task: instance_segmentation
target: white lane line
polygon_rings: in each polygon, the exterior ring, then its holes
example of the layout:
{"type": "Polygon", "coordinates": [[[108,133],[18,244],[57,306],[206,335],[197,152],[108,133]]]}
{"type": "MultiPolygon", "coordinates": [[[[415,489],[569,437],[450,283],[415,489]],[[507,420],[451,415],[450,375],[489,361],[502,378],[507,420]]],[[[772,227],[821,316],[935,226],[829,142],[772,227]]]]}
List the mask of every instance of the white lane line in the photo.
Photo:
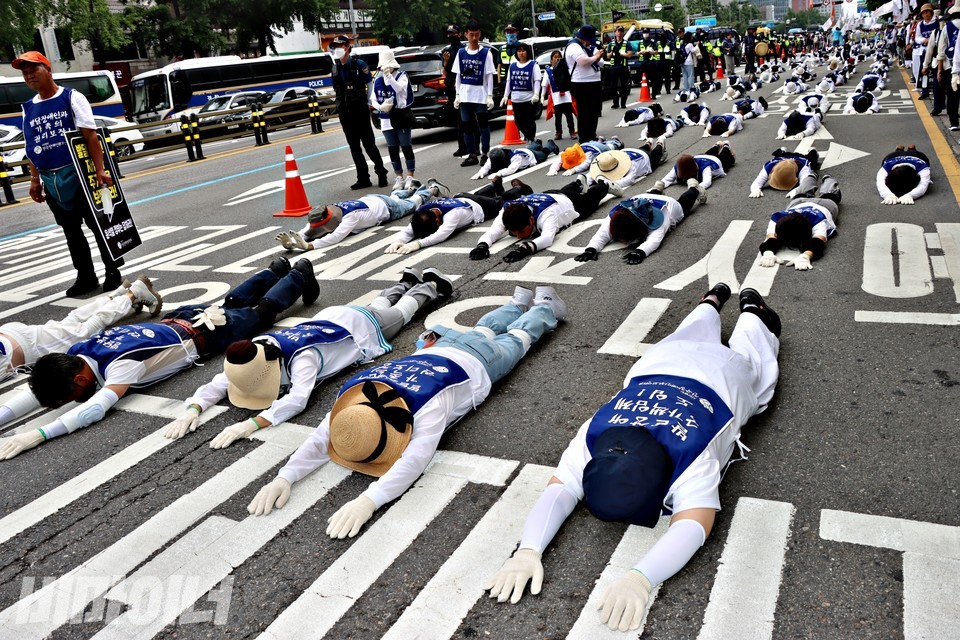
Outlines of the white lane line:
{"type": "Polygon", "coordinates": [[[916,312],[875,311],[859,310],[854,313],[855,322],[863,322],[893,324],[912,324],[946,326],[960,326],[960,314],[916,312]]]}
{"type": "Polygon", "coordinates": [[[179,498],[117,542],[56,580],[52,581],[0,612],[0,627],[9,629],[16,625],[17,640],[43,639],[68,621],[170,541],[218,505],[225,501],[290,455],[296,447],[290,442],[279,444],[290,437],[282,431],[304,432],[305,427],[283,424],[257,433],[265,443],[238,460],[192,491],[179,498]]]}
{"type": "Polygon", "coordinates": [[[954,223],[936,223],[938,242],[943,250],[943,258],[948,274],[940,277],[948,277],[952,274],[955,299],[960,303],[960,224],[954,223]]]}
{"type": "Polygon", "coordinates": [[[483,588],[487,581],[511,554],[521,533],[524,518],[517,514],[527,514],[552,475],[553,468],[536,465],[525,465],[498,501],[484,516],[384,636],[382,640],[405,640],[423,636],[427,629],[432,638],[446,638],[452,636],[465,616],[483,594],[483,588]]]}
{"type": "Polygon", "coordinates": [[[487,483],[501,486],[518,463],[471,455],[437,452],[433,462],[420,480],[340,557],[295,601],[277,617],[259,638],[263,640],[282,640],[295,637],[320,637],[326,634],[366,591],[375,582],[474,476],[482,476],[487,483]]]}
{"type": "Polygon", "coordinates": [[[867,226],[864,249],[862,290],[876,296],[899,299],[925,296],[933,293],[932,275],[923,228],[919,225],[900,223],[881,223],[867,226]],[[892,256],[894,235],[897,249],[896,257],[892,256]]]}
{"type": "MultiPolygon", "coordinates": [[[[38,498],[0,519],[0,544],[43,520],[83,496],[96,489],[175,441],[162,436],[165,427],[130,445],[102,462],[70,479],[38,498]]],[[[117,407],[125,410],[172,418],[179,416],[182,411],[182,402],[164,398],[147,397],[136,394],[128,398],[123,398],[117,407]],[[162,409],[162,415],[147,409],[162,409]],[[171,411],[175,405],[176,412],[171,411]]],[[[214,406],[202,413],[201,425],[226,411],[225,407],[214,406]]],[[[49,423],[50,416],[44,416],[44,422],[49,423]]]]}
{"type": "Polygon", "coordinates": [[[719,282],[725,282],[734,291],[738,291],[740,286],[735,269],[735,261],[737,253],[752,225],[752,221],[742,220],[733,220],[711,249],[700,260],[673,276],[655,285],[654,288],[677,291],[707,276],[708,281],[706,289],[719,282]]]}
{"type": "Polygon", "coordinates": [[[297,518],[319,501],[334,487],[350,474],[348,470],[335,464],[328,464],[298,483],[286,505],[267,516],[248,516],[205,547],[202,558],[181,553],[176,543],[112,590],[107,597],[129,601],[130,608],[93,637],[98,640],[140,638],[151,638],[178,617],[181,612],[205,593],[213,588],[297,518]],[[166,571],[176,572],[155,584],[153,589],[143,589],[135,584],[138,577],[155,576],[152,568],[155,562],[166,571]],[[182,593],[182,589],[171,588],[178,583],[182,584],[185,576],[198,578],[196,590],[189,594],[182,593]],[[152,616],[157,601],[162,602],[162,613],[152,616]],[[132,598],[131,590],[138,597],[132,598]]]}
{"type": "Polygon", "coordinates": [[[642,342],[665,312],[671,303],[671,299],[655,298],[642,298],[627,317],[601,347],[597,352],[604,354],[620,355],[640,358],[652,344],[642,342]]]}
{"type": "Polygon", "coordinates": [[[826,540],[933,555],[947,558],[960,559],[960,527],[888,517],[825,509],[821,511],[820,537],[826,540]]]}
{"type": "Polygon", "coordinates": [[[557,285],[567,284],[572,285],[587,285],[592,281],[592,277],[565,275],[571,271],[587,263],[577,262],[573,257],[554,264],[556,258],[545,256],[533,256],[524,262],[520,270],[515,272],[490,272],[483,276],[485,280],[503,281],[557,285]]]}
{"type": "Polygon", "coordinates": [[[739,499],[719,563],[717,574],[697,640],[727,640],[734,637],[740,640],[765,640],[772,638],[775,611],[782,578],[782,572],[791,523],[795,509],[792,504],[744,497],[739,499]]]}
{"type": "MultiPolygon", "coordinates": [[[[575,623],[567,635],[567,640],[621,640],[625,637],[622,632],[611,630],[600,622],[600,613],[598,607],[606,589],[620,578],[636,564],[666,531],[669,525],[670,517],[662,517],[654,529],[636,526],[629,526],[602,573],[575,623]]],[[[635,637],[642,634],[649,611],[656,599],[659,589],[659,584],[651,592],[645,613],[638,630],[629,633],[629,637],[635,637]]]]}
{"type": "Polygon", "coordinates": [[[213,265],[186,265],[182,263],[208,254],[219,252],[231,246],[239,244],[266,234],[270,234],[282,227],[279,226],[268,226],[234,238],[220,242],[211,247],[203,248],[175,259],[153,265],[153,269],[171,271],[188,271],[197,272],[211,269],[213,265]]]}

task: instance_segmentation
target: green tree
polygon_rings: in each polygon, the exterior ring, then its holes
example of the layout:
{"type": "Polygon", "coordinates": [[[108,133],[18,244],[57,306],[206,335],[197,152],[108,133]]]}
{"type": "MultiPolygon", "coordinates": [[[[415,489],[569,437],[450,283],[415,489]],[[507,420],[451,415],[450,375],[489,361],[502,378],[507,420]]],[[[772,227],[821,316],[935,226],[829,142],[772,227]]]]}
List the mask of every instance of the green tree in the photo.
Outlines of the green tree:
{"type": "Polygon", "coordinates": [[[124,16],[131,37],[143,47],[151,49],[160,57],[179,57],[190,58],[196,55],[206,55],[213,51],[219,51],[226,47],[227,39],[211,16],[224,15],[219,12],[225,9],[225,1],[219,0],[134,0],[125,7],[124,16]]]}
{"type": "MultiPolygon", "coordinates": [[[[324,19],[330,19],[339,8],[337,0],[258,0],[254,2],[247,0],[230,0],[229,5],[230,11],[220,15],[229,16],[229,23],[235,27],[235,34],[238,50],[244,51],[255,45],[259,55],[266,55],[267,51],[276,52],[275,39],[285,31],[293,31],[295,19],[301,21],[307,31],[319,31],[324,19]]],[[[408,8],[408,2],[401,5],[408,8]]]]}
{"type": "Polygon", "coordinates": [[[468,15],[462,0],[405,0],[401,2],[394,0],[368,0],[368,6],[374,13],[374,32],[379,41],[394,44],[401,40],[405,42],[413,42],[416,35],[425,30],[436,32],[442,31],[450,23],[462,23],[468,15]]]}
{"type": "Polygon", "coordinates": [[[42,20],[36,24],[47,24],[69,31],[71,41],[90,51],[95,61],[101,64],[106,63],[109,51],[120,49],[131,41],[125,30],[125,24],[120,14],[111,12],[105,0],[56,0],[51,3],[47,20],[42,20]]]}
{"type": "Polygon", "coordinates": [[[33,46],[37,25],[45,23],[49,14],[49,10],[46,3],[39,0],[24,0],[6,1],[0,2],[0,43],[14,46],[24,49],[29,49],[33,46]]]}

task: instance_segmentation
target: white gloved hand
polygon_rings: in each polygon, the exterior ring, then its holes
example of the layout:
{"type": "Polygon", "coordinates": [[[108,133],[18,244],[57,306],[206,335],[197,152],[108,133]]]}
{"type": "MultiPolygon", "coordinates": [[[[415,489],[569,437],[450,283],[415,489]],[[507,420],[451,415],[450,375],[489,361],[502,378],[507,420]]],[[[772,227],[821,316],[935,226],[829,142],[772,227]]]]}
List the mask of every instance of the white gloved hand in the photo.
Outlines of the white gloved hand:
{"type": "Polygon", "coordinates": [[[774,252],[767,250],[769,251],[764,251],[759,261],[759,265],[762,267],[772,267],[776,265],[779,261],[774,252]]]}
{"type": "Polygon", "coordinates": [[[572,169],[567,169],[569,170],[565,170],[562,175],[565,176],[570,176],[575,175],[575,171],[572,169]]]}
{"type": "Polygon", "coordinates": [[[208,330],[213,331],[216,327],[225,325],[227,321],[223,309],[218,306],[212,306],[205,309],[200,313],[193,317],[193,327],[198,327],[202,325],[206,326],[208,330]]]}
{"type": "Polygon", "coordinates": [[[257,425],[249,419],[242,422],[236,423],[225,428],[210,442],[210,448],[215,449],[220,449],[225,448],[238,439],[248,437],[253,433],[258,430],[257,425]]]}
{"type": "Polygon", "coordinates": [[[701,137],[706,138],[706,137],[710,137],[709,127],[706,127],[703,134],[701,137]]]}
{"type": "Polygon", "coordinates": [[[487,96],[486,101],[486,105],[488,109],[488,110],[492,110],[494,107],[494,100],[492,96],[487,96]]]}
{"type": "Polygon", "coordinates": [[[506,106],[508,101],[508,97],[506,96],[505,96],[501,99],[500,103],[500,107],[504,107],[506,106]]]}
{"type": "Polygon", "coordinates": [[[491,180],[495,180],[495,179],[500,177],[500,176],[499,172],[494,172],[489,174],[485,176],[491,180]]]}
{"type": "Polygon", "coordinates": [[[199,423],[200,411],[191,405],[181,417],[169,423],[166,428],[163,435],[169,439],[178,439],[184,436],[186,433],[195,431],[199,423]]]}
{"type": "Polygon", "coordinates": [[[380,111],[385,113],[389,113],[392,109],[394,105],[394,103],[392,99],[385,101],[380,105],[380,111]]]}
{"type": "Polygon", "coordinates": [[[512,604],[516,604],[521,599],[528,580],[530,584],[530,595],[538,595],[541,591],[544,573],[541,558],[541,554],[531,549],[519,549],[504,563],[499,571],[493,576],[483,590],[489,590],[491,599],[496,597],[498,602],[506,602],[508,598],[512,604]]]}
{"type": "Polygon", "coordinates": [[[644,615],[652,586],[646,577],[638,571],[630,570],[625,575],[605,591],[598,609],[602,609],[600,616],[601,623],[607,624],[610,629],[624,631],[637,629],[644,615]]]}
{"type": "Polygon", "coordinates": [[[414,252],[420,249],[422,245],[419,240],[415,240],[411,242],[401,245],[397,253],[402,255],[406,255],[414,252]]]}
{"type": "Polygon", "coordinates": [[[805,137],[803,133],[799,133],[795,135],[790,137],[790,139],[795,140],[801,140],[805,137]]]}
{"type": "Polygon", "coordinates": [[[691,188],[695,187],[699,185],[699,181],[695,178],[691,178],[686,181],[687,186],[691,188]]]}
{"type": "Polygon", "coordinates": [[[666,187],[665,183],[661,180],[657,180],[654,185],[654,189],[658,191],[663,191],[666,187]]]}
{"type": "Polygon", "coordinates": [[[614,128],[624,128],[628,127],[628,124],[622,120],[614,126],[616,127],[614,128]]]}
{"type": "Polygon", "coordinates": [[[885,196],[882,200],[883,205],[895,205],[899,203],[899,200],[897,196],[892,194],[885,196]]]}
{"type": "Polygon", "coordinates": [[[551,168],[551,169],[547,170],[549,171],[545,174],[548,176],[556,176],[558,173],[558,171],[551,168]]]}
{"type": "Polygon", "coordinates": [[[399,253],[399,249],[405,245],[402,243],[394,242],[387,246],[384,253],[399,253]]]}
{"type": "Polygon", "coordinates": [[[812,270],[812,265],[810,257],[805,253],[801,253],[794,259],[786,264],[794,266],[795,269],[801,271],[812,270]]]}
{"type": "Polygon", "coordinates": [[[532,104],[537,104],[541,102],[540,96],[539,96],[535,94],[532,98],[531,101],[532,104]]]}
{"type": "Polygon", "coordinates": [[[784,195],[788,199],[792,199],[796,197],[799,191],[799,187],[798,187],[791,190],[784,195]]]}
{"type": "Polygon", "coordinates": [[[956,92],[960,91],[960,74],[954,74],[951,79],[951,86],[953,91],[956,92]]]}
{"type": "Polygon", "coordinates": [[[483,178],[482,174],[482,170],[481,170],[471,176],[470,179],[474,180],[478,180],[483,178]]]}
{"type": "Polygon", "coordinates": [[[454,100],[454,108],[459,109],[459,108],[461,104],[461,100],[459,96],[456,96],[454,100]]]}
{"type": "Polygon", "coordinates": [[[731,134],[729,133],[731,132],[725,132],[719,135],[722,138],[729,138],[731,134]]]}
{"type": "Polygon", "coordinates": [[[913,205],[915,202],[913,197],[908,194],[899,197],[898,203],[905,205],[913,205]]]}
{"type": "Polygon", "coordinates": [[[751,190],[750,194],[749,195],[750,198],[760,198],[764,196],[763,192],[760,190],[751,190]]]}
{"type": "Polygon", "coordinates": [[[262,488],[247,507],[249,513],[253,515],[266,515],[270,513],[274,507],[278,509],[282,508],[287,502],[290,496],[292,488],[290,482],[283,478],[278,477],[262,488]]]}
{"type": "Polygon", "coordinates": [[[375,504],[367,496],[362,495],[344,505],[333,515],[329,518],[326,533],[331,538],[341,539],[356,536],[360,529],[372,516],[376,508],[375,504]]]}
{"type": "Polygon", "coordinates": [[[783,133],[778,133],[778,134],[776,137],[777,140],[782,140],[786,139],[786,135],[783,133]]]}
{"type": "Polygon", "coordinates": [[[2,440],[3,445],[0,445],[0,460],[8,460],[16,456],[22,452],[33,448],[37,446],[45,440],[45,439],[38,429],[34,429],[29,431],[11,436],[2,440]]]}

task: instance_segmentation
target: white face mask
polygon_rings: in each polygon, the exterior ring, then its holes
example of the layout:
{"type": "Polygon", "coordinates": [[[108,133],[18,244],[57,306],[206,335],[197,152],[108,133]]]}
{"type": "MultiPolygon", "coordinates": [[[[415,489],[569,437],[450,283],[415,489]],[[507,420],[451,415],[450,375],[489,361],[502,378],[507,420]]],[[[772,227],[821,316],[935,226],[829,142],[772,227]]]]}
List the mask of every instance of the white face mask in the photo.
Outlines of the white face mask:
{"type": "Polygon", "coordinates": [[[332,53],[334,60],[339,61],[343,59],[346,53],[344,48],[340,47],[334,49],[332,53]]]}

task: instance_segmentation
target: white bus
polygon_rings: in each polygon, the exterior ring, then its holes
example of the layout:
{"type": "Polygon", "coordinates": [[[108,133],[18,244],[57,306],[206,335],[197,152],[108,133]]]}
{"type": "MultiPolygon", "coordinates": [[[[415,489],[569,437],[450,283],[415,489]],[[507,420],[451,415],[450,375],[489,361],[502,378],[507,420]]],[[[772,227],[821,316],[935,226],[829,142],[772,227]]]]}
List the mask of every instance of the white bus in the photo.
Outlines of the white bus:
{"type": "MultiPolygon", "coordinates": [[[[330,53],[319,52],[314,53],[243,59],[237,56],[224,56],[183,60],[132,77],[126,98],[127,116],[140,124],[145,124],[176,119],[183,110],[204,105],[211,97],[241,91],[269,91],[296,86],[307,86],[317,89],[330,86],[333,61],[330,53]]],[[[145,136],[174,132],[179,129],[179,122],[171,122],[171,127],[144,129],[145,136]]]]}
{"type": "MultiPolygon", "coordinates": [[[[94,115],[120,119],[124,119],[124,108],[113,72],[106,70],[85,72],[55,73],[53,77],[58,85],[71,88],[78,91],[86,97],[92,106],[94,115]]],[[[21,77],[1,77],[0,82],[0,124],[20,128],[22,124],[22,112],[21,105],[34,97],[36,93],[26,85],[21,77]]]]}

